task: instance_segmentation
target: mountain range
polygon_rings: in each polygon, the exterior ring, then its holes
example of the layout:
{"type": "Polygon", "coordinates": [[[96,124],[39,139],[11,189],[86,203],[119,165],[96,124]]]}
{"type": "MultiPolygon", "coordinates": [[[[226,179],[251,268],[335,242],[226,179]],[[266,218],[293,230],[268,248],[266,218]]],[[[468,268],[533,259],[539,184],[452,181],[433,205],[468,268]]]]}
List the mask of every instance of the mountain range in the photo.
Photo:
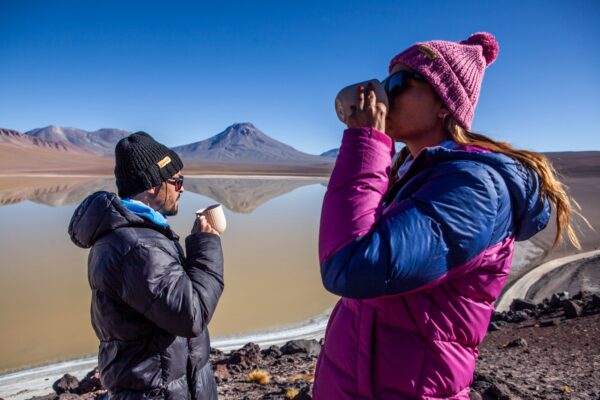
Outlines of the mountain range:
{"type": "Polygon", "coordinates": [[[11,145],[16,147],[32,149],[39,149],[62,152],[71,152],[81,154],[92,154],[84,148],[74,145],[66,141],[59,141],[22,133],[15,130],[0,128],[0,143],[7,145],[11,145]]]}
{"type": "Polygon", "coordinates": [[[131,132],[119,129],[101,129],[90,132],[81,129],[52,126],[42,127],[25,132],[25,135],[36,138],[59,143],[67,143],[72,145],[89,153],[101,156],[110,157],[114,156],[114,148],[117,142],[124,137],[128,136],[131,132]]]}
{"type": "Polygon", "coordinates": [[[205,140],[172,148],[184,159],[195,161],[225,163],[280,164],[319,164],[331,162],[330,160],[317,155],[313,155],[299,151],[290,146],[269,137],[250,123],[235,123],[217,135],[205,140]]]}
{"type": "MultiPolygon", "coordinates": [[[[277,166],[284,166],[298,168],[306,167],[312,171],[329,171],[334,163],[329,153],[325,156],[314,155],[302,152],[265,134],[250,123],[237,123],[230,126],[220,133],[208,139],[174,147],[186,164],[201,167],[211,166],[213,170],[218,170],[226,166],[237,168],[244,166],[251,166],[250,170],[265,172],[277,166]]],[[[91,156],[97,159],[101,158],[112,159],[114,155],[114,148],[117,142],[132,132],[120,129],[102,129],[91,131],[75,128],[52,126],[34,129],[23,133],[9,129],[0,129],[0,152],[8,153],[14,148],[43,151],[39,162],[43,162],[43,156],[51,153],[55,155],[59,153],[81,156],[91,156]]],[[[36,157],[24,155],[25,158],[36,157]]],[[[71,161],[68,157],[65,162],[71,161]]]]}
{"type": "Polygon", "coordinates": [[[96,155],[85,148],[73,145],[69,142],[48,140],[32,136],[8,129],[0,129],[0,173],[7,174],[66,174],[105,175],[112,172],[114,161],[109,158],[96,155]]]}

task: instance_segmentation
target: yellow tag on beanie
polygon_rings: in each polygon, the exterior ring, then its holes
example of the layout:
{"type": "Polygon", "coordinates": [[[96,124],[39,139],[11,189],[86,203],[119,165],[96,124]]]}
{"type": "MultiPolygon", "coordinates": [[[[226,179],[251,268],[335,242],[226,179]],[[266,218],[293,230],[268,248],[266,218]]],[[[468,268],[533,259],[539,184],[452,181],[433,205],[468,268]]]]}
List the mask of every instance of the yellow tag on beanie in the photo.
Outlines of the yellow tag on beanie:
{"type": "Polygon", "coordinates": [[[161,160],[157,162],[157,166],[158,164],[159,168],[162,168],[172,162],[171,158],[168,155],[161,160]]]}
{"type": "Polygon", "coordinates": [[[433,60],[437,58],[438,56],[434,50],[429,47],[425,45],[419,45],[418,48],[418,50],[424,54],[431,60],[433,60]]]}

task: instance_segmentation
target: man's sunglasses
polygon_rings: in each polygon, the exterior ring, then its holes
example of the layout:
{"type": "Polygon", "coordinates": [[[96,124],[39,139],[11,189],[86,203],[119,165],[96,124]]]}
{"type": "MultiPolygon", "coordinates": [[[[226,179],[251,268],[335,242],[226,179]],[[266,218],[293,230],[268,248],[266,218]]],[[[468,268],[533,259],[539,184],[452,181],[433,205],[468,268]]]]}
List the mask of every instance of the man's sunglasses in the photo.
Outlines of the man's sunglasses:
{"type": "Polygon", "coordinates": [[[408,79],[412,79],[420,81],[427,82],[426,78],[422,75],[416,72],[409,71],[401,70],[389,76],[382,81],[382,85],[388,96],[392,96],[405,87],[408,79]]]}
{"type": "Polygon", "coordinates": [[[182,189],[184,180],[184,176],[180,176],[176,178],[171,178],[166,181],[167,182],[174,185],[176,191],[180,191],[182,189]]]}

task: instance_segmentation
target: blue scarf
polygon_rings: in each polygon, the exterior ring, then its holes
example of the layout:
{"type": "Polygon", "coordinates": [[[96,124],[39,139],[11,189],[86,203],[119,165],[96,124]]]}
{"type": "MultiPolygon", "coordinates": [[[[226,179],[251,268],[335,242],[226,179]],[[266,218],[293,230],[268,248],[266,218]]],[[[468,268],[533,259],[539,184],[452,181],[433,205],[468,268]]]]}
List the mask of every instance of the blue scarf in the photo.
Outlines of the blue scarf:
{"type": "Polygon", "coordinates": [[[165,216],[139,201],[128,198],[124,198],[126,199],[121,199],[121,203],[130,211],[135,214],[141,217],[149,220],[157,225],[167,228],[169,225],[165,216]]]}
{"type": "MultiPolygon", "coordinates": [[[[398,178],[401,178],[408,170],[412,164],[414,160],[414,159],[411,153],[409,155],[403,163],[398,170],[398,178]]],[[[458,145],[457,143],[452,140],[446,140],[434,147],[443,147],[449,149],[454,149],[459,146],[458,145]]]]}

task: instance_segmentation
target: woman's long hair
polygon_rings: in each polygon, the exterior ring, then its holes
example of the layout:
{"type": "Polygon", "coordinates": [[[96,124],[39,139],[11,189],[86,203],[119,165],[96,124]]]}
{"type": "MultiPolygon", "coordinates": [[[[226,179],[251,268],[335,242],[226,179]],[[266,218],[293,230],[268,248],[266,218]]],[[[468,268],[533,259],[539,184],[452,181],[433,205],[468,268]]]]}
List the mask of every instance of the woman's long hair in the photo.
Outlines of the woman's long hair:
{"type": "MultiPolygon", "coordinates": [[[[504,154],[518,161],[538,174],[541,181],[541,195],[550,201],[556,212],[556,220],[557,228],[552,249],[563,240],[565,234],[576,249],[582,248],[571,224],[571,213],[576,214],[590,227],[589,222],[580,213],[580,208],[576,201],[568,196],[564,186],[557,177],[556,171],[546,157],[536,152],[514,149],[509,143],[496,141],[484,135],[468,131],[459,125],[450,115],[447,122],[447,129],[451,139],[461,146],[469,145],[484,148],[494,152],[504,154]]],[[[390,180],[390,188],[398,179],[398,170],[410,153],[406,145],[400,152],[393,165],[390,180]]]]}

